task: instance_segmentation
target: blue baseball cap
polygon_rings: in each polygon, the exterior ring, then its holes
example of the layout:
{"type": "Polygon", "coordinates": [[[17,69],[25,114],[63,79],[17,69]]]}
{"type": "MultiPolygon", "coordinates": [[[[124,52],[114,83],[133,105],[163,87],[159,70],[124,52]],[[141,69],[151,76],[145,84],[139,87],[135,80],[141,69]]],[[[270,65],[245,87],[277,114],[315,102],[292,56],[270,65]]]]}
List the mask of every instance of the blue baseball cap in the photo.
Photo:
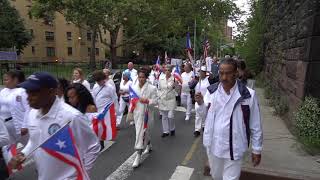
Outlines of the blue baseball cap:
{"type": "Polygon", "coordinates": [[[34,73],[27,78],[26,81],[23,82],[17,85],[20,87],[30,91],[34,91],[39,90],[42,88],[57,88],[58,84],[58,83],[55,77],[54,77],[50,74],[46,72],[38,72],[34,73]]]}

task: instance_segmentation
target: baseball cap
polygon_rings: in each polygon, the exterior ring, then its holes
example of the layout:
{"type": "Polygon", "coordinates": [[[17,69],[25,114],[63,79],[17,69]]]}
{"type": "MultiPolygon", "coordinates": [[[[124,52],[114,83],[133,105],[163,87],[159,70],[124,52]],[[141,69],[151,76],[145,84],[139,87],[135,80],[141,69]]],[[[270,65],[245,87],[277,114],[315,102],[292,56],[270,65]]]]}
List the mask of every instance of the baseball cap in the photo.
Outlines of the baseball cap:
{"type": "Polygon", "coordinates": [[[53,77],[50,73],[46,72],[37,72],[35,73],[34,73],[27,78],[26,81],[22,82],[23,83],[18,84],[18,86],[27,90],[34,91],[38,90],[42,88],[57,88],[58,84],[58,83],[55,77],[53,77]]]}
{"type": "Polygon", "coordinates": [[[208,72],[207,71],[207,67],[205,66],[201,66],[200,71],[208,72]]]}

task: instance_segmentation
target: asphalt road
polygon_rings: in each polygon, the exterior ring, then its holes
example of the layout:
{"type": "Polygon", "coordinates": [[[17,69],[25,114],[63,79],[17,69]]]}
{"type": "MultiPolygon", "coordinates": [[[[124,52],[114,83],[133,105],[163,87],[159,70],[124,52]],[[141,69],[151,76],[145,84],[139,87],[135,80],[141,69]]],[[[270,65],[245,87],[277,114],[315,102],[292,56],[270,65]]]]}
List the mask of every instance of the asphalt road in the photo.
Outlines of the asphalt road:
{"type": "MultiPolygon", "coordinates": [[[[173,175],[178,166],[182,166],[188,168],[184,172],[191,175],[191,180],[201,180],[205,179],[202,175],[202,170],[204,163],[204,153],[202,147],[202,138],[193,138],[194,123],[194,119],[187,123],[184,119],[184,112],[177,112],[175,117],[176,121],[176,136],[169,136],[165,138],[161,137],[162,132],[161,119],[157,119],[152,130],[152,139],[153,151],[149,154],[143,156],[144,161],[138,168],[133,170],[131,167],[134,156],[134,148],[135,134],[134,127],[129,125],[123,121],[119,132],[115,142],[105,151],[99,155],[94,167],[90,173],[91,179],[96,180],[106,180],[104,179],[117,180],[123,179],[132,180],[169,180],[173,175]]],[[[33,179],[37,179],[36,171],[33,165],[30,165],[22,171],[15,174],[11,179],[18,180],[33,179]]]]}

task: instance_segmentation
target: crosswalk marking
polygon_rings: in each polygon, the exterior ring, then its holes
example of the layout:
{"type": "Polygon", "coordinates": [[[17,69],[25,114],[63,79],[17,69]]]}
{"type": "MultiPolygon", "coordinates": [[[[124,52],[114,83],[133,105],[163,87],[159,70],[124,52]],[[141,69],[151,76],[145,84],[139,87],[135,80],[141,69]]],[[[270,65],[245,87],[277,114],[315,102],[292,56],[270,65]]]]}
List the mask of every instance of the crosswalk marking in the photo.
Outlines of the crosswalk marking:
{"type": "MultiPolygon", "coordinates": [[[[130,176],[133,173],[134,169],[133,170],[132,165],[137,154],[137,152],[135,152],[120,166],[111,174],[105,179],[108,180],[124,180],[130,176]]],[[[143,154],[141,158],[140,164],[150,155],[148,154],[143,154]]]]}
{"type": "Polygon", "coordinates": [[[192,174],[194,170],[194,168],[191,168],[183,166],[177,166],[175,172],[174,172],[169,180],[188,180],[190,179],[192,174]]]}

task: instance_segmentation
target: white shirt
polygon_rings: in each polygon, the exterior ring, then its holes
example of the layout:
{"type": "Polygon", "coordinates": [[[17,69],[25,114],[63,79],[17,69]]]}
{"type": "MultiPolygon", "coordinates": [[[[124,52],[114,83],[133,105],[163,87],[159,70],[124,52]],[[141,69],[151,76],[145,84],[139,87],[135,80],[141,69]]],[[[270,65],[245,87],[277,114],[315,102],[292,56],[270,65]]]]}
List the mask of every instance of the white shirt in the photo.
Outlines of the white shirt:
{"type": "MultiPolygon", "coordinates": [[[[87,88],[90,93],[91,91],[90,84],[87,80],[83,80],[81,84],[85,86],[87,88]]],[[[81,81],[81,79],[77,80],[73,80],[73,83],[80,83],[81,81]]]]}
{"type": "MultiPolygon", "coordinates": [[[[67,122],[71,121],[70,126],[72,130],[76,147],[85,170],[88,171],[92,168],[99,153],[100,147],[98,139],[91,129],[88,125],[87,117],[80,112],[57,98],[47,114],[43,115],[40,110],[35,109],[31,109],[28,118],[31,120],[27,122],[30,136],[28,143],[22,151],[26,157],[30,154],[30,152],[40,145],[58,129],[64,126],[67,122]]],[[[73,167],[50,155],[41,148],[40,148],[35,151],[33,155],[37,169],[39,180],[47,180],[70,179],[76,179],[76,171],[73,167]]],[[[90,179],[85,177],[84,179],[90,179]]]]}
{"type": "Polygon", "coordinates": [[[197,84],[195,88],[195,92],[198,93],[199,91],[202,95],[203,96],[205,95],[207,90],[208,86],[210,86],[210,84],[208,80],[208,77],[203,78],[205,79],[200,79],[197,84]]]}
{"type": "Polygon", "coordinates": [[[4,120],[8,118],[12,117],[10,110],[11,110],[11,106],[13,95],[16,90],[17,89],[13,89],[5,88],[0,91],[0,119],[4,120]]]}
{"type": "MultiPolygon", "coordinates": [[[[108,79],[105,83],[106,84],[108,84],[111,85],[115,90],[116,88],[115,84],[112,79],[108,79]]],[[[92,89],[97,88],[97,86],[100,86],[96,83],[95,83],[92,89]]]]}
{"type": "Polygon", "coordinates": [[[116,91],[109,83],[105,83],[104,86],[99,86],[101,85],[96,84],[92,90],[92,95],[96,105],[99,113],[102,112],[107,104],[112,101],[116,104],[114,105],[117,106],[117,96],[116,91]]]}
{"type": "Polygon", "coordinates": [[[254,154],[260,154],[262,149],[262,131],[260,113],[257,98],[253,89],[248,89],[250,93],[251,97],[243,100],[235,106],[236,102],[241,96],[238,87],[238,83],[236,83],[230,91],[230,95],[226,93],[221,84],[219,84],[218,88],[215,92],[211,94],[211,97],[206,94],[206,97],[209,97],[211,105],[208,111],[208,114],[206,119],[205,130],[203,137],[204,146],[214,155],[220,158],[226,158],[230,159],[230,147],[229,143],[230,131],[230,120],[232,114],[232,135],[233,155],[235,160],[241,159],[248,148],[248,145],[243,116],[242,105],[248,105],[250,109],[249,126],[251,134],[252,150],[254,154]]]}
{"type": "Polygon", "coordinates": [[[129,95],[129,86],[133,85],[132,84],[132,81],[127,81],[127,82],[125,85],[124,82],[125,81],[121,82],[120,86],[120,90],[122,90],[122,92],[127,93],[121,96],[126,97],[130,96],[129,95]]]}
{"type": "Polygon", "coordinates": [[[26,128],[27,123],[25,118],[28,113],[30,108],[28,103],[27,98],[28,97],[26,92],[25,89],[21,88],[16,88],[16,90],[14,94],[13,94],[11,111],[13,119],[13,120],[16,130],[16,131],[19,135],[21,131],[21,128],[26,128]]]}
{"type": "Polygon", "coordinates": [[[10,142],[9,135],[7,130],[4,124],[3,120],[0,120],[0,150],[1,148],[2,147],[9,144],[10,142]]]}
{"type": "Polygon", "coordinates": [[[193,76],[193,72],[192,71],[188,72],[190,73],[184,72],[181,74],[182,80],[182,86],[181,93],[183,94],[190,93],[189,83],[188,85],[188,83],[192,80],[193,76]]]}

